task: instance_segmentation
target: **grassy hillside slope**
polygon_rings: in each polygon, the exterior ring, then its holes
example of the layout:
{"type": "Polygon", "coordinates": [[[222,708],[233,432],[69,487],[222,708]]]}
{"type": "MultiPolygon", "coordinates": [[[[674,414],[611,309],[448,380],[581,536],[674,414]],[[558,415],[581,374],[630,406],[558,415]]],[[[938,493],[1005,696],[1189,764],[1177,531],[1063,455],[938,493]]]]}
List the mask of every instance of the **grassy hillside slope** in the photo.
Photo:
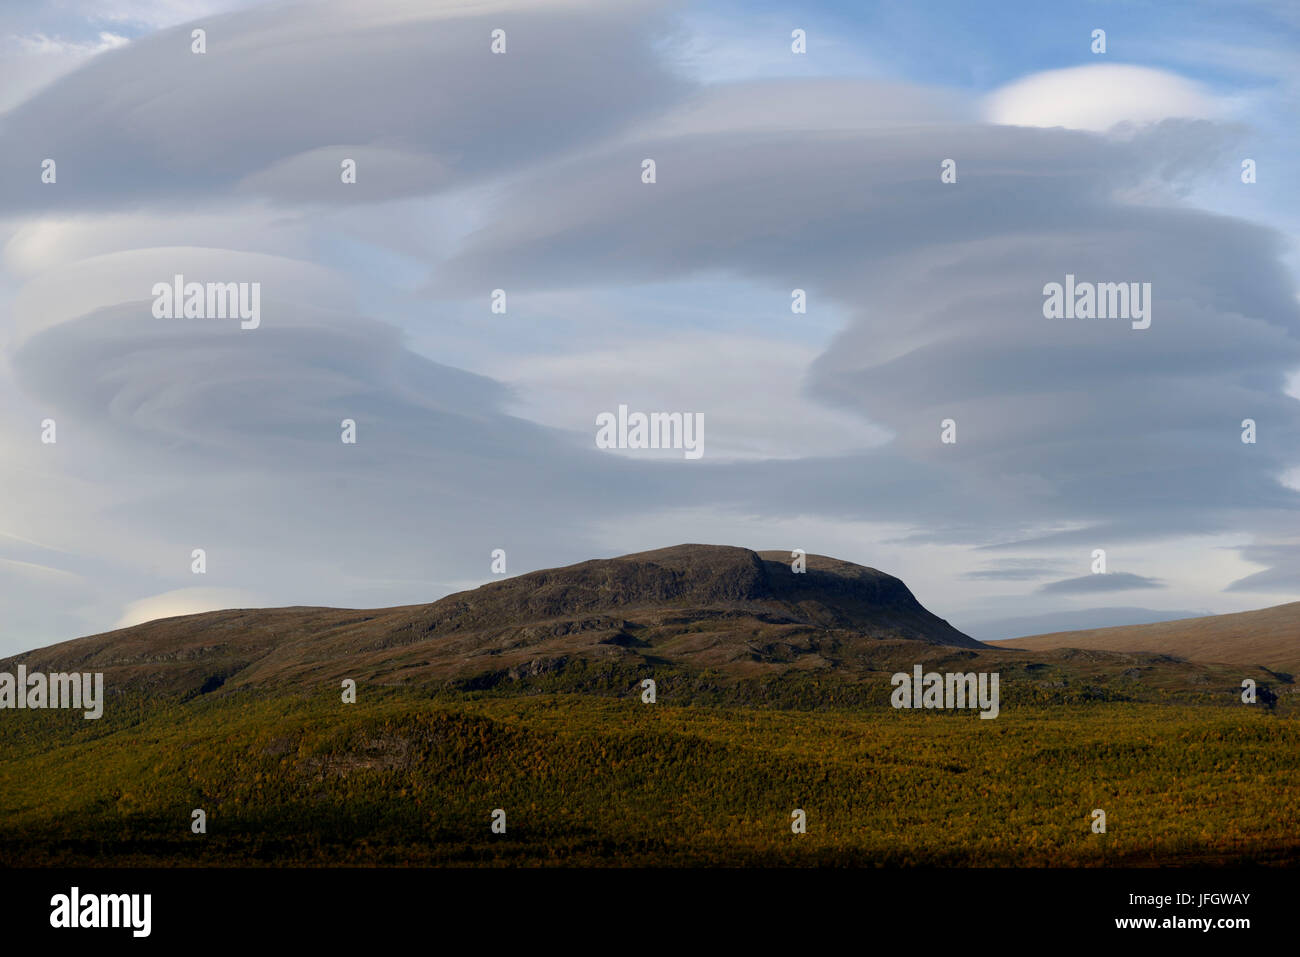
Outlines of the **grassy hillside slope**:
{"type": "Polygon", "coordinates": [[[1264,667],[1292,674],[1300,673],[1300,601],[1270,608],[1239,613],[1148,624],[1053,633],[999,641],[995,645],[1035,650],[1069,648],[1165,654],[1202,662],[1227,662],[1264,667]]]}

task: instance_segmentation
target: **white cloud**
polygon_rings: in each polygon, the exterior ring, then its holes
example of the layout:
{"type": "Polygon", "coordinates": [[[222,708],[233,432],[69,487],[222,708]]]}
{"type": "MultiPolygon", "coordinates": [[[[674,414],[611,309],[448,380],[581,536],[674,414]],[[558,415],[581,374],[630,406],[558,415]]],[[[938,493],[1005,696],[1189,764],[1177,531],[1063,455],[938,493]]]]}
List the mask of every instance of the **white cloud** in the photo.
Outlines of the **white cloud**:
{"type": "Polygon", "coordinates": [[[16,106],[55,80],[81,66],[99,53],[127,45],[130,39],[117,33],[101,31],[96,37],[84,40],[74,40],[38,32],[8,34],[0,44],[0,113],[16,106]]]}
{"type": "Polygon", "coordinates": [[[183,588],[137,600],[127,604],[112,629],[123,628],[153,620],[237,607],[257,607],[260,603],[259,599],[251,593],[235,589],[205,588],[183,588]]]}
{"type": "Polygon", "coordinates": [[[255,4],[259,0],[80,0],[72,5],[72,12],[91,20],[99,20],[158,29],[255,4]]]}
{"type": "Polygon", "coordinates": [[[997,124],[1036,127],[1063,127],[1100,132],[1120,123],[1144,124],[1170,118],[1216,119],[1226,115],[1228,107],[1193,82],[1174,74],[1156,69],[1120,64],[1097,64],[1035,73],[999,88],[984,98],[985,119],[997,124]]]}
{"type": "Polygon", "coordinates": [[[57,37],[52,37],[39,33],[15,37],[16,42],[23,51],[34,54],[84,56],[125,45],[130,42],[128,38],[108,31],[101,31],[95,41],[73,41],[57,37]]]}

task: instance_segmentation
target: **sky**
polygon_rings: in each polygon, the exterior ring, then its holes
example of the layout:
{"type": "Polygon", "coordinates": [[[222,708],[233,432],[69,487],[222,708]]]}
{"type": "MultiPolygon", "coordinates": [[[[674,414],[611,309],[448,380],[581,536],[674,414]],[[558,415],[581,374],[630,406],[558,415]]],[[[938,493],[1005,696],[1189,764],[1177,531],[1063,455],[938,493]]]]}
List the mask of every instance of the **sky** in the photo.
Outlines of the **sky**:
{"type": "Polygon", "coordinates": [[[262,3],[213,0],[16,0],[0,8],[0,656],[164,616],[229,607],[304,605],[369,607],[426,602],[500,577],[544,568],[693,541],[827,554],[897,574],[928,608],[978,638],[1238,611],[1300,599],[1300,8],[1288,3],[771,3],[544,0],[262,3]],[[703,453],[600,447],[597,418],[618,409],[703,416],[703,453]],[[1122,319],[1046,318],[1045,287],[1078,282],[1151,284],[1149,328],[1122,319]],[[158,316],[157,283],[257,283],[260,321],[158,316]]]}

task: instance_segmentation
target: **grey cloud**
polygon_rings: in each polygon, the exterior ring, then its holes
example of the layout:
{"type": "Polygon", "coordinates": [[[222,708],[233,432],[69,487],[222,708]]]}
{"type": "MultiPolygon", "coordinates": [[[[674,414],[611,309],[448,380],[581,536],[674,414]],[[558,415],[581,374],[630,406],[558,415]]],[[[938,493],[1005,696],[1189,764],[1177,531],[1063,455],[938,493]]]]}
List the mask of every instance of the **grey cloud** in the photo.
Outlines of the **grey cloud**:
{"type": "Polygon", "coordinates": [[[279,4],[204,18],[208,52],[192,54],[189,24],[139,38],[126,47],[104,53],[0,117],[0,135],[28,146],[0,154],[0,209],[42,211],[172,202],[234,189],[286,202],[349,203],[417,194],[527,166],[600,137],[670,102],[690,88],[658,60],[652,45],[668,26],[657,3],[508,8],[442,7],[389,0],[331,0],[307,6],[279,4]],[[360,161],[356,185],[342,188],[339,162],[347,156],[360,161]],[[56,187],[39,182],[40,161],[49,156],[59,164],[56,187]],[[497,26],[507,30],[508,53],[492,55],[489,35],[497,26]]]}
{"type": "MultiPolygon", "coordinates": [[[[632,501],[653,508],[667,504],[654,469],[603,454],[574,437],[505,415],[498,407],[505,393],[497,383],[420,357],[404,349],[391,330],[371,321],[246,331],[180,324],[161,331],[124,314],[131,306],[96,313],[35,335],[17,355],[28,391],[43,399],[60,426],[60,446],[93,463],[96,484],[112,491],[109,506],[91,529],[81,528],[75,566],[91,566],[97,584],[139,598],[141,580],[152,582],[145,594],[201,585],[257,591],[270,587],[277,603],[371,605],[423,600],[487,579],[490,550],[506,548],[511,573],[591,557],[590,523],[615,518],[632,501]],[[188,557],[195,546],[208,550],[208,575],[191,576],[188,557]],[[339,441],[343,417],[357,421],[357,445],[339,441]]],[[[58,525],[57,500],[44,508],[51,524],[58,525]]]]}
{"type": "Polygon", "coordinates": [[[1258,592],[1288,593],[1300,599],[1300,544],[1271,544],[1248,545],[1240,549],[1241,557],[1246,561],[1263,564],[1270,567],[1233,582],[1226,590],[1237,592],[1258,592]]]}
{"type": "MultiPolygon", "coordinates": [[[[1225,132],[1203,124],[1168,124],[1124,142],[1061,130],[995,129],[957,121],[931,95],[861,83],[807,84],[781,101],[788,128],[764,119],[764,86],[729,88],[722,113],[694,98],[679,116],[665,110],[687,93],[644,42],[657,15],[642,6],[508,14],[511,53],[492,59],[485,39],[499,16],[364,22],[379,7],[330,3],[306,26],[279,7],[211,19],[206,57],[189,54],[186,30],[160,34],[106,55],[0,119],[6,140],[40,145],[0,157],[0,200],[8,211],[207,201],[222,192],[267,195],[291,208],[324,199],[376,199],[452,188],[501,174],[496,218],[448,262],[432,265],[430,290],[445,296],[476,296],[507,281],[512,291],[658,281],[707,273],[771,285],[779,301],[795,286],[850,312],[852,320],[808,374],[809,394],[895,431],[891,447],[796,462],[649,464],[596,453],[590,440],[507,416],[501,384],[413,353],[394,327],[343,303],[333,308],[268,288],[264,328],[254,331],[151,320],[147,303],[112,299],[35,326],[11,357],[23,384],[86,446],[100,447],[96,479],[114,489],[96,559],[117,548],[122,580],[149,573],[160,591],[188,586],[188,548],[210,548],[209,587],[252,588],[271,581],[285,601],[340,604],[416,600],[485,576],[490,548],[507,548],[511,572],[590,557],[594,526],[677,505],[741,510],[757,523],[808,514],[899,523],[908,539],[1015,548],[1229,530],[1283,533],[1296,527],[1297,495],[1272,481],[1300,447],[1295,403],[1280,393],[1283,374],[1300,364],[1296,297],[1270,232],[1168,202],[1192,161],[1208,163],[1225,132]],[[1042,319],[1041,286],[1072,271],[1082,279],[1152,281],[1157,297],[1152,329],[1042,319]],[[355,195],[336,189],[339,153],[364,159],[355,195]],[[836,102],[854,103],[855,127],[818,130],[809,118],[836,116],[836,102]],[[60,160],[59,186],[40,187],[34,174],[44,154],[60,160]],[[1259,445],[1242,446],[1237,423],[1249,415],[1267,426],[1259,445]],[[959,184],[938,183],[940,159],[958,158],[959,184]],[[958,419],[958,445],[939,444],[939,419],[958,419]],[[358,446],[338,442],[340,418],[358,420],[358,446]],[[658,160],[658,184],[640,183],[643,157],[658,160]],[[736,121],[717,133],[703,130],[723,113],[736,121]],[[924,123],[896,126],[913,109],[924,123]]],[[[1159,586],[1155,580],[1120,574],[1049,583],[1047,593],[1159,586]]],[[[1290,551],[1256,551],[1277,569],[1294,568],[1290,551]]]]}
{"type": "MultiPolygon", "coordinates": [[[[1203,122],[1168,121],[1122,140],[1069,131],[948,125],[861,130],[699,133],[631,144],[546,169],[516,188],[512,217],[478,232],[466,250],[434,275],[433,290],[461,294],[503,274],[528,289],[612,281],[643,282],[720,272],[780,288],[807,288],[814,309],[826,299],[853,312],[852,320],[810,370],[805,386],[811,395],[892,430],[896,437],[890,449],[863,458],[867,473],[846,484],[828,471],[854,469],[854,462],[803,464],[807,506],[831,514],[864,509],[916,523],[937,540],[969,540],[967,528],[983,526],[985,545],[1030,528],[1041,545],[1057,541],[1042,526],[1081,523],[1141,538],[1251,527],[1250,515],[1272,510],[1296,528],[1300,496],[1276,481],[1300,449],[1300,415],[1282,383],[1300,363],[1300,315],[1291,278],[1279,262],[1280,238],[1267,229],[1178,205],[1175,196],[1194,162],[1213,166],[1232,132],[1203,122]],[[1069,273],[1084,281],[1150,282],[1154,298],[1152,328],[1138,332],[1121,320],[1049,320],[1042,317],[1043,286],[1069,273]],[[1247,417],[1270,423],[1268,443],[1241,444],[1240,421],[1247,417]],[[892,457],[904,461],[913,483],[882,496],[892,457]],[[939,160],[957,154],[959,183],[939,184],[939,160]],[[638,176],[640,156],[656,158],[658,183],[644,186],[638,176]],[[939,443],[940,420],[958,421],[957,445],[939,443]],[[949,505],[967,502],[966,522],[949,505]]],[[[1097,536],[1086,528],[1061,534],[1073,540],[1097,536]]],[[[756,466],[770,480],[775,467],[756,466]]]]}
{"type": "Polygon", "coordinates": [[[1002,581],[1029,581],[1044,578],[1060,572],[1062,568],[1061,563],[1036,559],[1008,559],[995,566],[967,572],[963,577],[973,580],[1002,581]]]}
{"type": "Polygon", "coordinates": [[[1049,583],[1039,587],[1036,591],[1044,593],[1079,594],[1165,587],[1163,581],[1130,573],[1105,573],[1088,575],[1049,583]]]}

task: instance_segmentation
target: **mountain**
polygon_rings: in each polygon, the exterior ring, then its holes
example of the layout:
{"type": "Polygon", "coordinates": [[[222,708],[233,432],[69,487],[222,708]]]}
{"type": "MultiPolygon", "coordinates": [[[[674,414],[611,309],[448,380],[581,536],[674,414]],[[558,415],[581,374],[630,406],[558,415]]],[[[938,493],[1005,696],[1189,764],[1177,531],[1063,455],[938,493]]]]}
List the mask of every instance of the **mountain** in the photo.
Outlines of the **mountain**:
{"type": "Polygon", "coordinates": [[[996,642],[995,647],[1011,647],[1038,651],[1061,648],[1166,654],[1193,661],[1230,663],[1278,669],[1291,673],[1300,672],[1300,601],[1258,610],[1156,623],[1044,634],[996,642]]]}
{"type": "Polygon", "coordinates": [[[793,573],[788,552],[759,552],[728,546],[684,545],[523,574],[425,604],[373,610],[302,607],[228,610],[169,618],[65,642],[0,662],[0,670],[11,670],[20,659],[30,671],[103,671],[112,687],[181,694],[206,693],[222,687],[312,685],[348,677],[378,684],[453,684],[470,690],[599,663],[631,673],[661,666],[746,677],[795,670],[863,670],[879,652],[904,644],[975,650],[986,647],[924,609],[901,580],[874,569],[818,555],[808,555],[806,573],[793,573]]]}

